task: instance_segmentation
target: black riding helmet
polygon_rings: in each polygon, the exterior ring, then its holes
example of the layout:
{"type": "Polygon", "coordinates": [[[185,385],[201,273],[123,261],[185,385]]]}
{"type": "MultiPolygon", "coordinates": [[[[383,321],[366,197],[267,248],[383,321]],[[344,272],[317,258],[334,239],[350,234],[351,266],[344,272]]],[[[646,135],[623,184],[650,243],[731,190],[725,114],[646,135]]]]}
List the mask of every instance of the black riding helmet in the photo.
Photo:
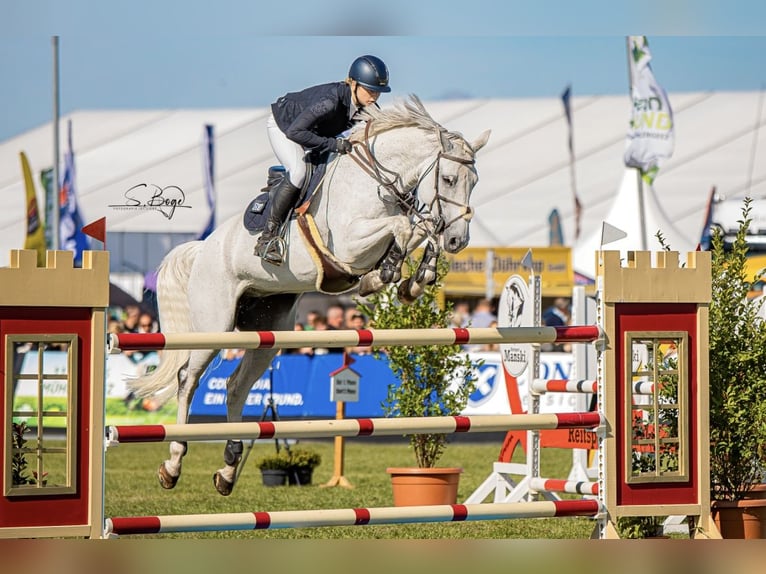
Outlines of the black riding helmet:
{"type": "Polygon", "coordinates": [[[365,55],[357,58],[350,67],[348,76],[366,88],[371,91],[388,93],[392,89],[388,86],[389,78],[388,69],[383,61],[376,57],[371,55],[365,55]]]}

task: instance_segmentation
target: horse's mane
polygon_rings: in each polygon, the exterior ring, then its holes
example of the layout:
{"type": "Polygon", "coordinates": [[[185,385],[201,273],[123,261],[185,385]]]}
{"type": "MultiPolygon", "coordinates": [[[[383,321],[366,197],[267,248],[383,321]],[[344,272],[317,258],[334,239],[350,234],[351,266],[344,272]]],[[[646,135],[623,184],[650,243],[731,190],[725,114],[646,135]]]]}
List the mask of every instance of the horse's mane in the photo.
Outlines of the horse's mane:
{"type": "MultiPolygon", "coordinates": [[[[373,136],[396,128],[409,127],[416,127],[428,130],[443,130],[442,126],[435,121],[426,110],[418,96],[410,94],[408,99],[396,102],[393,106],[381,109],[373,106],[364,109],[361,115],[368,122],[369,128],[368,135],[373,136]]],[[[364,137],[364,124],[362,124],[351,134],[351,139],[360,140],[364,137]]]]}

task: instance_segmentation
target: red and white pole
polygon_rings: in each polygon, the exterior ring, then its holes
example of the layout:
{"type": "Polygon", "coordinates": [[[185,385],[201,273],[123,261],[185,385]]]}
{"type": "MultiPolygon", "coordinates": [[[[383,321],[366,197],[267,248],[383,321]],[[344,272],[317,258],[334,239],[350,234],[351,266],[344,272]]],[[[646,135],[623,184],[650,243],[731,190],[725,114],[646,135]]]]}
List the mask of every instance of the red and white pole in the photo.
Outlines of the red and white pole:
{"type": "Polygon", "coordinates": [[[447,345],[519,343],[558,343],[593,342],[603,338],[603,332],[599,326],[573,326],[569,327],[530,327],[409,329],[375,329],[320,331],[263,331],[204,333],[154,333],[142,334],[132,333],[110,334],[107,349],[112,354],[132,350],[184,350],[237,348],[242,349],[281,349],[307,347],[341,347],[345,346],[374,347],[441,344],[447,345]]]}

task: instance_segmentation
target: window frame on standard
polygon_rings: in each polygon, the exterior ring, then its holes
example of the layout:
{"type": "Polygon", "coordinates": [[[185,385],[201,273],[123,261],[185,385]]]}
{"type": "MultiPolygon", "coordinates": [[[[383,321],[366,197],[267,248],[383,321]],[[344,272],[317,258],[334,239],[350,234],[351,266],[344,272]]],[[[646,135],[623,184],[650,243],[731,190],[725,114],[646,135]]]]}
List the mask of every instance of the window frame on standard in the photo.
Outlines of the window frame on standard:
{"type": "Polygon", "coordinates": [[[689,416],[688,409],[690,348],[687,331],[626,331],[625,336],[625,348],[628,359],[625,363],[624,379],[625,383],[625,405],[624,430],[626,439],[624,454],[626,482],[630,484],[678,482],[687,482],[690,478],[689,455],[689,416]],[[637,407],[633,402],[635,385],[634,378],[645,376],[652,382],[651,403],[648,407],[653,414],[654,435],[652,439],[655,455],[654,470],[638,476],[633,476],[633,448],[638,442],[634,439],[633,410],[637,407]],[[678,471],[663,472],[656,453],[661,452],[661,445],[674,444],[672,440],[665,440],[658,431],[659,413],[665,410],[677,410],[677,437],[669,437],[677,440],[678,471]],[[652,365],[643,370],[633,370],[633,343],[645,343],[650,340],[653,348],[649,354],[652,359],[652,365]],[[676,403],[662,403],[659,399],[661,391],[657,381],[664,376],[677,376],[676,403]],[[676,369],[658,368],[659,346],[673,342],[676,344],[676,369]]]}
{"type": "Polygon", "coordinates": [[[78,335],[70,333],[54,334],[10,334],[5,337],[5,362],[4,425],[6,438],[4,468],[4,496],[9,497],[38,496],[73,494],[77,493],[77,457],[76,447],[78,439],[77,419],[78,373],[78,335]],[[23,453],[34,455],[33,462],[28,463],[30,470],[38,475],[33,484],[13,485],[12,460],[14,455],[19,453],[13,446],[13,418],[35,418],[37,435],[29,440],[35,441],[33,446],[24,448],[23,453]],[[44,410],[44,385],[45,381],[56,380],[66,381],[66,412],[44,410]],[[32,411],[14,411],[15,391],[19,382],[24,380],[37,380],[37,398],[36,409],[32,411]],[[14,366],[16,345],[32,344],[38,352],[36,372],[27,374],[15,373],[14,366]],[[45,447],[44,418],[66,417],[64,447],[45,447]],[[55,344],[66,344],[66,373],[46,373],[44,347],[55,344]],[[45,455],[65,455],[64,484],[48,484],[45,467],[45,455]]]}

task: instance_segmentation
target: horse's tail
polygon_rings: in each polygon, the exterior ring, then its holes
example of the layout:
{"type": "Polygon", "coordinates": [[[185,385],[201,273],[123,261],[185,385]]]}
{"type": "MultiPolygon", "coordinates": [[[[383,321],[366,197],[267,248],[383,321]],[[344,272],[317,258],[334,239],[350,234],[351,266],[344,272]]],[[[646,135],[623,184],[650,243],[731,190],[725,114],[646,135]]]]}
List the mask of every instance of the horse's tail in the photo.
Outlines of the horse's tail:
{"type": "MultiPolygon", "coordinates": [[[[180,245],[169,252],[159,267],[157,281],[157,292],[160,326],[163,333],[189,333],[192,329],[190,310],[187,291],[192,266],[202,243],[201,241],[192,241],[180,245]]],[[[159,364],[156,369],[128,382],[128,386],[138,397],[150,397],[159,404],[163,404],[177,393],[179,383],[178,372],[189,359],[190,350],[163,350],[161,354],[159,364]]]]}

